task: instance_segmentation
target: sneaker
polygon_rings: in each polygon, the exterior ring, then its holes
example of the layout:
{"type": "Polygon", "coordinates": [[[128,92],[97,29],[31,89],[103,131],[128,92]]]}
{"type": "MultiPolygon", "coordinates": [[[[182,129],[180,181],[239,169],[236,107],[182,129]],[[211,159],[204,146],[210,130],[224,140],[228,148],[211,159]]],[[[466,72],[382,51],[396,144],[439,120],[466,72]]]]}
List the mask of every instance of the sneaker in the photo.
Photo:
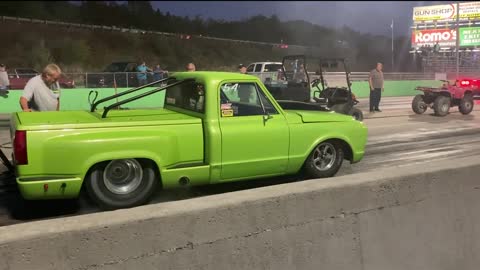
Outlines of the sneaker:
{"type": "Polygon", "coordinates": [[[375,109],[376,112],[383,112],[379,109],[375,109]]]}

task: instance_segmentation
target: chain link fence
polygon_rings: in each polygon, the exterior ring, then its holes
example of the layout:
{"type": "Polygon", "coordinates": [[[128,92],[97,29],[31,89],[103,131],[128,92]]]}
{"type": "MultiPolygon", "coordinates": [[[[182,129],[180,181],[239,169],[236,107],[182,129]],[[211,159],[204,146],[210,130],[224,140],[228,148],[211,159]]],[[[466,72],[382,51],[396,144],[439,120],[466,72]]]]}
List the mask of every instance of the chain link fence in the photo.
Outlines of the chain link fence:
{"type": "MultiPolygon", "coordinates": [[[[85,73],[64,73],[59,82],[61,89],[76,88],[128,88],[140,86],[139,77],[140,72],[117,72],[113,73],[103,72],[89,72],[85,73]]],[[[384,79],[392,81],[413,80],[436,80],[435,73],[384,73],[384,79]]],[[[30,74],[9,74],[11,89],[23,89],[29,79],[37,75],[29,73],[30,74]]],[[[142,84],[154,82],[168,76],[168,73],[158,74],[159,73],[148,72],[146,75],[146,81],[142,81],[142,84]]],[[[369,72],[350,72],[350,81],[368,81],[369,72]]],[[[276,81],[279,77],[278,72],[266,72],[268,73],[254,74],[264,82],[268,80],[276,81]]],[[[323,77],[332,80],[345,80],[345,73],[341,72],[326,72],[323,77]]],[[[316,79],[321,76],[313,72],[309,72],[310,80],[316,79]]],[[[475,74],[461,74],[465,76],[472,76],[475,74]]],[[[451,79],[451,74],[448,74],[449,79],[451,79]]]]}

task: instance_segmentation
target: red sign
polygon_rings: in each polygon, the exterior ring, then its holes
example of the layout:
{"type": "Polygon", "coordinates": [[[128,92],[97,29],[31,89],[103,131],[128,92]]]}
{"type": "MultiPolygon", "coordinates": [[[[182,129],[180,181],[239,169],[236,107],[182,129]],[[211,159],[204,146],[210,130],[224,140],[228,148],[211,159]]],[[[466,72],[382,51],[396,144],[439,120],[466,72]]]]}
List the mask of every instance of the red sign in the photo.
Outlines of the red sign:
{"type": "Polygon", "coordinates": [[[456,30],[448,29],[431,29],[427,30],[413,30],[411,39],[412,43],[412,47],[420,47],[426,45],[434,46],[438,42],[441,47],[451,47],[456,45],[456,30]]]}

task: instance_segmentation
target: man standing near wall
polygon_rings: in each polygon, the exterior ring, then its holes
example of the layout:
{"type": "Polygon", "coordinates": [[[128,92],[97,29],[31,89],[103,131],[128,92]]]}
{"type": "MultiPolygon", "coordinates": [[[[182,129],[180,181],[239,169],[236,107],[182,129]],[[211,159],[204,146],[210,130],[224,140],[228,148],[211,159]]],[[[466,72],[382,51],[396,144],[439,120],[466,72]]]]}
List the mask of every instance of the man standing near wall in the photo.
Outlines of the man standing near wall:
{"type": "Polygon", "coordinates": [[[41,75],[38,75],[30,79],[27,83],[20,98],[20,103],[21,107],[24,112],[31,112],[32,110],[43,111],[59,111],[59,95],[54,93],[52,90],[59,90],[58,80],[61,78],[61,69],[55,64],[49,64],[44,69],[41,75]],[[33,108],[28,104],[33,100],[33,108]]]}
{"type": "Polygon", "coordinates": [[[383,66],[383,64],[381,63],[377,63],[376,68],[371,71],[369,76],[370,94],[370,112],[382,112],[379,108],[379,104],[381,99],[381,94],[384,90],[384,79],[382,70],[383,66]]]}

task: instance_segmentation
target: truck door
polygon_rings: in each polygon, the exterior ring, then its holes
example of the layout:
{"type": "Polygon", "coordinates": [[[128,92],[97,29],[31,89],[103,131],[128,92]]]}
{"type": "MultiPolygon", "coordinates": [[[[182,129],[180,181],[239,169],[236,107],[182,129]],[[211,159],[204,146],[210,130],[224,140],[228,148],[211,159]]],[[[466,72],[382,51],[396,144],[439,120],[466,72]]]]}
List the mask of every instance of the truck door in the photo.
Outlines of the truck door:
{"type": "Polygon", "coordinates": [[[255,82],[223,83],[220,88],[220,127],[222,139],[222,159],[221,179],[225,181],[263,175],[276,175],[285,173],[288,161],[289,137],[289,130],[285,117],[281,114],[277,110],[265,95],[260,87],[255,82]]]}

